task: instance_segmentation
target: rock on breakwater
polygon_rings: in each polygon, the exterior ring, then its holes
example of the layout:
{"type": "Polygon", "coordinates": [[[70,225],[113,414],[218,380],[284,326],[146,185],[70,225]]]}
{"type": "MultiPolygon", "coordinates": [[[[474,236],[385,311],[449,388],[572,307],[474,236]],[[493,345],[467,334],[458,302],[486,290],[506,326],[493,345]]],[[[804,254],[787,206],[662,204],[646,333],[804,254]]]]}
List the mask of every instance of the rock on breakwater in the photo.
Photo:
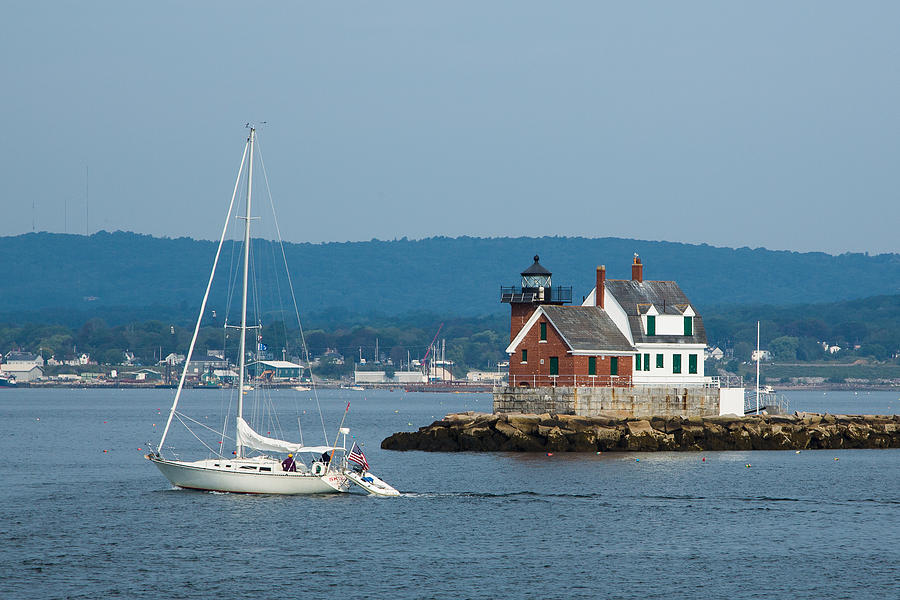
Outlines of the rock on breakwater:
{"type": "Polygon", "coordinates": [[[447,452],[466,451],[566,452],[626,451],[800,450],[808,449],[900,448],[900,415],[839,415],[804,413],[789,415],[683,417],[654,417],[643,419],[622,419],[556,414],[490,414],[470,412],[449,415],[415,432],[398,432],[382,441],[382,449],[447,452]]]}

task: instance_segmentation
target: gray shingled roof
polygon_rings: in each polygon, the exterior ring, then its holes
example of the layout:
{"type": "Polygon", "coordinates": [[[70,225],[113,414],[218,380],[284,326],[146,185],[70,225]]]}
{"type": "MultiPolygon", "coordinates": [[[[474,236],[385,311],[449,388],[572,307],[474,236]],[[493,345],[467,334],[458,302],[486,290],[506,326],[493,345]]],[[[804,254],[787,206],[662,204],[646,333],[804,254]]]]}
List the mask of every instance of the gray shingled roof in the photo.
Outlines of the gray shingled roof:
{"type": "Polygon", "coordinates": [[[668,343],[708,343],[702,319],[698,313],[693,319],[693,336],[673,335],[657,335],[650,337],[644,335],[641,318],[651,304],[663,315],[681,315],[690,303],[688,299],[675,281],[645,281],[641,282],[630,280],[606,280],[606,288],[627,313],[632,334],[635,343],[647,342],[668,343]]]}
{"type": "Polygon", "coordinates": [[[603,309],[591,306],[554,306],[546,305],[542,307],[551,323],[570,344],[572,350],[606,352],[633,352],[634,349],[603,309]]]}
{"type": "Polygon", "coordinates": [[[20,352],[12,351],[7,354],[5,361],[19,361],[21,362],[34,361],[38,358],[35,354],[28,352],[20,352]]]}

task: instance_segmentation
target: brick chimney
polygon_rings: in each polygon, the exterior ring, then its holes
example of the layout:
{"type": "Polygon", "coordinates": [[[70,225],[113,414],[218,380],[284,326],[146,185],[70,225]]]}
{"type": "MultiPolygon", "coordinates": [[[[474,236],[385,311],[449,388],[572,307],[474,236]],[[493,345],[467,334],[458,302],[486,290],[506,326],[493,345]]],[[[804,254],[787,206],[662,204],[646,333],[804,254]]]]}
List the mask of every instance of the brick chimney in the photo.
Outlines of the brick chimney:
{"type": "Polygon", "coordinates": [[[643,282],[643,266],[640,257],[635,253],[632,268],[632,280],[638,282],[643,282]]]}
{"type": "Polygon", "coordinates": [[[605,265],[597,266],[596,273],[596,282],[595,303],[596,307],[605,308],[605,284],[606,274],[605,265]]]}

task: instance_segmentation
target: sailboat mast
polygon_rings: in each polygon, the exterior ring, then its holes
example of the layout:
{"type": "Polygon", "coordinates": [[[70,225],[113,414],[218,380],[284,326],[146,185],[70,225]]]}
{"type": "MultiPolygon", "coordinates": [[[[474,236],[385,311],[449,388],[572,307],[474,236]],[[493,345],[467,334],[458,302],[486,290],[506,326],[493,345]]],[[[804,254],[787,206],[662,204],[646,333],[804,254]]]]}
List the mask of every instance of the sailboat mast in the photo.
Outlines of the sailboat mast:
{"type": "MultiPolygon", "coordinates": [[[[255,135],[255,128],[250,128],[249,142],[248,179],[246,201],[244,242],[244,260],[242,294],[241,332],[240,347],[239,372],[238,419],[242,419],[244,387],[245,381],[246,351],[247,316],[248,276],[249,268],[250,234],[251,208],[252,179],[253,171],[253,155],[255,135]]],[[[236,454],[238,458],[242,458],[242,447],[239,436],[236,436],[237,441],[236,454]]]]}
{"type": "Polygon", "coordinates": [[[757,327],[757,334],[756,377],[756,414],[759,415],[759,397],[760,391],[759,387],[760,381],[759,382],[760,374],[760,323],[758,320],[757,327]]]}

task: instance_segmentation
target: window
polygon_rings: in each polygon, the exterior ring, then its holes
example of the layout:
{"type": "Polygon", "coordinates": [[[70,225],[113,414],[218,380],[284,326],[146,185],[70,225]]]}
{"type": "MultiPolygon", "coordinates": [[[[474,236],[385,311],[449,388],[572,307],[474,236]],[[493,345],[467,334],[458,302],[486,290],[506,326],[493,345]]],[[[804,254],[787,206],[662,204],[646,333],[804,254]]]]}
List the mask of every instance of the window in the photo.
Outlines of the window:
{"type": "Polygon", "coordinates": [[[610,357],[610,375],[614,376],[618,375],[618,357],[610,357]]]}
{"type": "Polygon", "coordinates": [[[647,336],[655,336],[655,316],[651,315],[647,315],[647,336]]]}
{"type": "Polygon", "coordinates": [[[645,352],[644,357],[644,371],[650,371],[650,354],[645,352]]]}
{"type": "Polygon", "coordinates": [[[545,322],[541,322],[540,325],[540,341],[547,341],[547,323],[545,322]]]}
{"type": "Polygon", "coordinates": [[[596,357],[591,355],[588,359],[588,375],[596,375],[596,357]]]}
{"type": "Polygon", "coordinates": [[[681,374],[681,354],[673,354],[673,374],[681,374]]]}
{"type": "Polygon", "coordinates": [[[689,354],[689,364],[688,368],[689,370],[689,374],[697,374],[698,367],[697,363],[698,359],[698,354],[689,354]]]}
{"type": "Polygon", "coordinates": [[[656,368],[664,368],[664,355],[662,354],[657,354],[656,357],[656,368]]]}
{"type": "Polygon", "coordinates": [[[559,374],[559,368],[558,357],[552,357],[551,355],[550,360],[549,369],[549,373],[552,377],[559,374]]]}
{"type": "Polygon", "coordinates": [[[527,349],[522,349],[521,352],[521,362],[523,363],[527,363],[527,349]]]}
{"type": "Polygon", "coordinates": [[[641,354],[636,354],[635,359],[635,370],[640,371],[641,369],[641,354]]]}
{"type": "Polygon", "coordinates": [[[272,469],[269,467],[261,467],[258,469],[262,472],[271,472],[272,469]]]}
{"type": "Polygon", "coordinates": [[[687,317],[687,315],[684,319],[684,336],[693,336],[692,329],[692,317],[687,317]]]}

